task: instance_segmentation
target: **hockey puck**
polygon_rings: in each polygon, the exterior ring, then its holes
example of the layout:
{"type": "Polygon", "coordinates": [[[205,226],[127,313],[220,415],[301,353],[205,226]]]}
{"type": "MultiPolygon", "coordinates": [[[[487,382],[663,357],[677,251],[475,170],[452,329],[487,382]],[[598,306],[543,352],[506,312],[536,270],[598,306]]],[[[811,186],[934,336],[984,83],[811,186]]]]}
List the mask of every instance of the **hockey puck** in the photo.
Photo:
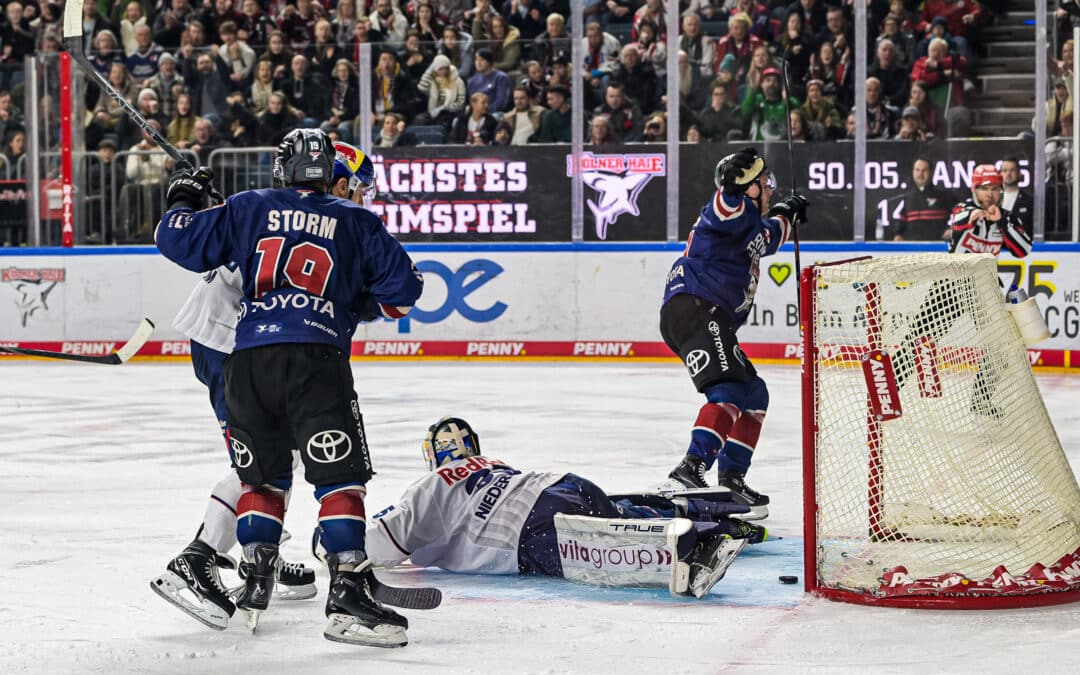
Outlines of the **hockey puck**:
{"type": "Polygon", "coordinates": [[[798,577],[793,575],[780,575],[779,578],[780,583],[787,585],[794,584],[798,583],[798,577]]]}

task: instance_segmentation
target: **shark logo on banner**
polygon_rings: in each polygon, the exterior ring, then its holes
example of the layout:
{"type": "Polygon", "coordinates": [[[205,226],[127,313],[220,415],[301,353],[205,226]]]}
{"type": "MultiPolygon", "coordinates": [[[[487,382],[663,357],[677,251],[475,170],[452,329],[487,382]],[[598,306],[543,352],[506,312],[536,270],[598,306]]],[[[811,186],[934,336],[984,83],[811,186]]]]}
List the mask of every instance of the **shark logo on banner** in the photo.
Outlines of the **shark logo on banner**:
{"type": "MultiPolygon", "coordinates": [[[[582,154],[578,165],[581,169],[583,182],[598,194],[596,199],[587,199],[586,204],[593,213],[597,237],[602,240],[607,238],[608,227],[624,214],[638,216],[640,212],[637,202],[640,193],[653,177],[666,175],[666,156],[662,154],[608,155],[598,155],[587,152],[582,154]]],[[[573,157],[567,156],[567,176],[573,176],[575,169],[573,157]]]]}
{"type": "Polygon", "coordinates": [[[10,267],[3,269],[0,273],[0,281],[11,284],[17,295],[15,302],[20,314],[21,325],[25,328],[31,316],[41,310],[48,311],[48,297],[58,283],[63,282],[65,278],[65,268],[22,268],[10,267]]]}

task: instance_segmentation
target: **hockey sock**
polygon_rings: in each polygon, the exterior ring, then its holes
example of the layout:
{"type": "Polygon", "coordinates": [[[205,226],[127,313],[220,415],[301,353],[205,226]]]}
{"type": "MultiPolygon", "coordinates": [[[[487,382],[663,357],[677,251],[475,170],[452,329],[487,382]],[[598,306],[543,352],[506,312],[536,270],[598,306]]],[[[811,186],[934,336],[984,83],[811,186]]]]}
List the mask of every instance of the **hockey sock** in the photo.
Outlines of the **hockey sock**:
{"type": "MultiPolygon", "coordinates": [[[[321,541],[328,554],[363,553],[365,546],[365,513],[364,498],[367,489],[358,484],[341,484],[316,487],[315,496],[320,502],[319,520],[321,541]]],[[[342,562],[360,562],[346,559],[359,556],[341,555],[342,562]]]]}
{"type": "Polygon", "coordinates": [[[213,488],[206,510],[198,539],[210,546],[219,553],[227,553],[237,542],[237,505],[244,488],[235,471],[231,470],[213,488]]]}
{"type": "Polygon", "coordinates": [[[276,546],[280,540],[283,525],[284,509],[283,490],[272,485],[264,485],[256,488],[246,486],[238,501],[237,508],[237,538],[240,544],[246,548],[248,544],[271,543],[276,546]]]}
{"type": "Polygon", "coordinates": [[[718,462],[718,468],[722,471],[734,471],[741,475],[745,475],[750,466],[753,452],[759,439],[762,423],[766,412],[762,410],[745,410],[734,424],[719,455],[718,462]]]}
{"type": "Polygon", "coordinates": [[[710,468],[739,415],[738,409],[734,404],[706,402],[700,410],[691,433],[691,441],[687,453],[704,459],[706,463],[706,468],[710,468]]]}

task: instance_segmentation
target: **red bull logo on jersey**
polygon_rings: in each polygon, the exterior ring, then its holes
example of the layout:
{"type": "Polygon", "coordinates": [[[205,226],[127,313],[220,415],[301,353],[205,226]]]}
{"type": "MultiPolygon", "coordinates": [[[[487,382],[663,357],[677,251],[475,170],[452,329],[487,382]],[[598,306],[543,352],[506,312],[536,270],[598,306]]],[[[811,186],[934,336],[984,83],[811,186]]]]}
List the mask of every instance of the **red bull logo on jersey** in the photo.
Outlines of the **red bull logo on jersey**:
{"type": "Polygon", "coordinates": [[[889,355],[879,350],[874,350],[867,353],[863,361],[863,370],[867,385],[872,414],[879,420],[884,421],[896,419],[902,416],[902,410],[894,373],[889,355]]]}
{"type": "Polygon", "coordinates": [[[666,176],[666,156],[662,154],[636,154],[602,155],[585,152],[575,165],[573,156],[567,156],[567,177],[573,176],[580,169],[585,184],[599,195],[594,199],[587,199],[586,203],[594,217],[597,237],[602,240],[607,238],[608,227],[616,222],[619,217],[626,214],[639,216],[638,198],[644,188],[654,176],[666,176]]]}

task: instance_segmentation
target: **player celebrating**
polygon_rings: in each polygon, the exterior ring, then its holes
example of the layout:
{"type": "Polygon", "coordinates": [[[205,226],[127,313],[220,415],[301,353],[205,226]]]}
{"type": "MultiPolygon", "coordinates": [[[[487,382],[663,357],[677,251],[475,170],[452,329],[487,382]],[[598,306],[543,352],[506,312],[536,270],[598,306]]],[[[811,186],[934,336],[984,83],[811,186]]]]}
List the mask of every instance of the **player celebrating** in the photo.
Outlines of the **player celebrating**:
{"type": "Polygon", "coordinates": [[[374,213],[328,194],[336,154],[328,136],[318,129],[296,129],[283,139],[274,162],[274,177],[283,188],[239,192],[219,207],[203,210],[212,173],[206,167],[173,175],[166,197],[168,209],[154,233],[161,253],[189,271],[207,271],[236,260],[244,280],[235,349],[225,363],[226,398],[232,459],[245,488],[238,501],[238,542],[243,546],[245,587],[235,604],[251,613],[251,625],[268,606],[274,585],[284,510],[284,493],[291,481],[291,448],[298,447],[320,506],[319,518],[331,574],[326,613],[331,620],[323,635],[332,640],[386,647],[406,645],[407,621],[370,595],[375,581],[365,552],[364,487],[373,473],[349,362],[352,336],[359,320],[380,315],[394,320],[407,314],[421,293],[423,282],[412,261],[374,213]]]}
{"type": "Polygon", "coordinates": [[[708,398],[696,417],[687,454],[669,476],[672,483],[691,488],[708,488],[705,475],[715,460],[718,465],[718,485],[767,515],[768,497],[750,488],[745,481],[769,401],[766,384],[740,348],[735,332],[743,325],[753,304],[758,284],[760,257],[776,253],[793,227],[805,219],[806,199],[794,194],[768,209],[776,181],[763,160],[752,147],[724,157],[716,166],[714,180],[718,190],[704,208],[688,239],[683,255],[675,261],[668,276],[660,318],[660,330],[667,345],[684,361],[695,387],[708,398]]]}
{"type": "MultiPolygon", "coordinates": [[[[702,597],[722,576],[744,545],[767,540],[767,529],[728,516],[748,509],[744,505],[693,499],[668,500],[651,495],[609,496],[593,483],[575,474],[520,471],[501,461],[481,455],[479,439],[472,427],[459,417],[444,417],[429,428],[422,447],[430,473],[410,486],[397,504],[377,515],[367,540],[368,554],[374,563],[388,568],[410,558],[415,565],[439,567],[454,572],[494,574],[531,574],[559,576],[604,584],[619,583],[614,572],[592,564],[594,574],[585,579],[564,568],[568,553],[560,550],[559,539],[585,534],[575,528],[575,520],[556,520],[556,514],[586,516],[586,523],[602,526],[617,520],[640,518],[659,519],[687,518],[685,530],[674,536],[672,561],[634,577],[632,585],[668,584],[674,594],[702,597]]],[[[612,534],[591,537],[590,544],[602,551],[612,534]]],[[[611,543],[626,552],[634,536],[611,543]]],[[[315,536],[316,557],[321,557],[315,536]]]]}
{"type": "MultiPolygon", "coordinates": [[[[234,564],[227,552],[236,544],[236,508],[243,489],[235,470],[231,470],[214,487],[202,522],[195,538],[184,551],[170,562],[165,573],[151,582],[151,588],[165,599],[209,627],[223,631],[236,608],[221,582],[217,567],[233,568],[234,564]]],[[[237,266],[230,264],[208,273],[196,286],[174,320],[174,328],[189,337],[192,362],[197,377],[208,389],[211,403],[228,445],[227,416],[223,371],[224,359],[234,350],[236,325],[243,292],[242,276],[237,266]]],[[[330,193],[337,197],[351,200],[360,205],[375,188],[373,163],[358,149],[345,143],[335,143],[336,156],[330,193]]],[[[280,595],[288,599],[306,599],[316,595],[314,572],[297,563],[281,562],[276,581],[288,590],[280,595]]],[[[286,507],[290,495],[286,489],[286,507]]]]}

